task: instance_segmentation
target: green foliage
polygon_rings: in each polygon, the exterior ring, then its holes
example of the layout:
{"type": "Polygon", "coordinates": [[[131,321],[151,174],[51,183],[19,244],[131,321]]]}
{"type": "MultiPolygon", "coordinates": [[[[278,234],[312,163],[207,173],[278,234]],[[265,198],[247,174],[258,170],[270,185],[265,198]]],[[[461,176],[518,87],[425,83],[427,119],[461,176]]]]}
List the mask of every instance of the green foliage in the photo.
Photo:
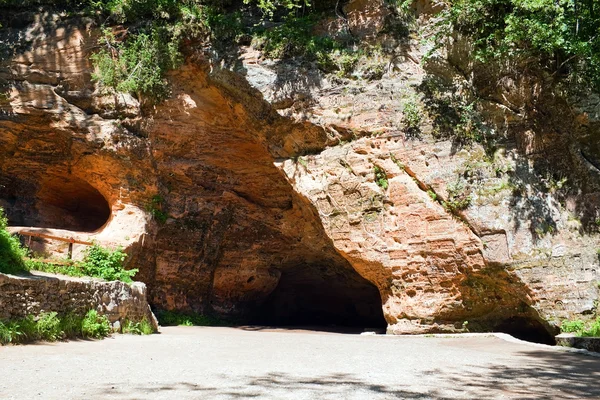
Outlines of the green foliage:
{"type": "Polygon", "coordinates": [[[139,335],[149,335],[154,333],[154,330],[152,326],[145,317],[142,321],[138,322],[133,322],[129,320],[126,320],[123,325],[122,332],[125,333],[139,335]]]}
{"type": "Polygon", "coordinates": [[[138,269],[125,270],[123,266],[123,262],[127,256],[121,249],[111,250],[102,247],[98,245],[93,245],[86,250],[84,261],[80,264],[82,273],[87,276],[98,277],[107,280],[119,280],[128,283],[133,282],[132,278],[138,271],[138,269]]]}
{"type": "Polygon", "coordinates": [[[417,102],[412,100],[405,103],[403,107],[403,122],[408,129],[418,129],[422,121],[421,111],[419,106],[417,102]]]}
{"type": "Polygon", "coordinates": [[[7,219],[4,214],[4,210],[0,206],[0,272],[12,274],[22,272],[27,270],[27,266],[25,265],[24,258],[27,254],[27,251],[22,247],[18,238],[10,234],[7,230],[7,219]]]}
{"type": "Polygon", "coordinates": [[[227,326],[231,324],[218,318],[205,315],[166,310],[157,310],[155,313],[160,325],[165,326],[227,326]]]}
{"type": "Polygon", "coordinates": [[[475,100],[469,100],[467,91],[462,90],[453,84],[446,83],[442,79],[430,76],[425,79],[419,89],[424,95],[425,106],[432,119],[434,130],[434,136],[441,139],[452,139],[460,144],[469,144],[475,142],[483,142],[490,129],[484,122],[479,110],[479,103],[475,100]]]}
{"type": "Polygon", "coordinates": [[[83,320],[82,317],[72,313],[68,313],[61,316],[60,319],[60,329],[62,330],[64,338],[69,339],[75,338],[83,336],[82,331],[82,324],[83,320]]]}
{"type": "Polygon", "coordinates": [[[418,138],[421,132],[420,128],[422,121],[422,113],[423,111],[418,103],[414,100],[410,100],[405,103],[403,107],[403,116],[402,121],[406,129],[406,137],[413,138],[418,138]]]}
{"type": "Polygon", "coordinates": [[[310,1],[306,0],[244,0],[244,4],[255,4],[262,13],[264,17],[269,18],[273,18],[276,11],[281,9],[286,10],[289,14],[299,9],[309,7],[311,6],[310,1]]]}
{"type": "Polygon", "coordinates": [[[38,271],[56,274],[61,274],[69,276],[80,277],[85,276],[82,270],[80,263],[76,262],[57,262],[47,261],[35,259],[26,259],[25,263],[28,269],[34,271],[38,271]]]}
{"type": "Polygon", "coordinates": [[[55,341],[63,337],[63,332],[61,329],[61,322],[58,317],[56,312],[49,312],[47,313],[41,313],[38,318],[37,325],[37,329],[39,337],[45,340],[51,341],[55,341]]]}
{"type": "Polygon", "coordinates": [[[438,196],[437,195],[434,191],[430,189],[430,190],[427,191],[428,196],[434,201],[436,201],[438,200],[438,196]]]}
{"type": "Polygon", "coordinates": [[[0,344],[19,343],[26,343],[40,340],[49,341],[55,341],[64,339],[80,337],[101,338],[107,336],[110,332],[110,325],[106,316],[99,316],[95,310],[92,310],[84,317],[71,313],[61,316],[54,312],[45,312],[36,317],[29,315],[24,318],[8,321],[0,321],[0,344]]]}
{"type": "Polygon", "coordinates": [[[389,184],[386,172],[384,169],[378,166],[374,166],[373,172],[374,171],[375,180],[376,184],[384,190],[388,190],[389,184]]]}
{"type": "Polygon", "coordinates": [[[99,313],[95,310],[90,310],[85,316],[82,321],[81,328],[82,335],[85,337],[94,338],[102,338],[108,336],[111,330],[109,321],[106,316],[97,314],[99,313]]]}
{"type": "Polygon", "coordinates": [[[562,333],[572,333],[577,336],[588,337],[600,337],[600,317],[599,317],[590,324],[585,324],[582,320],[564,321],[562,322],[560,328],[562,333]]]}
{"type": "Polygon", "coordinates": [[[446,201],[444,202],[444,206],[449,212],[454,213],[467,208],[470,206],[472,200],[471,196],[468,192],[467,184],[460,179],[455,180],[457,181],[447,184],[447,190],[448,196],[446,201]]]}
{"type": "Polygon", "coordinates": [[[129,283],[133,282],[132,279],[138,271],[138,269],[132,269],[128,270],[124,269],[123,262],[127,256],[121,249],[111,250],[95,244],[87,249],[83,261],[74,261],[56,262],[33,259],[26,260],[26,264],[28,269],[32,270],[78,277],[86,276],[104,279],[109,281],[113,280],[117,280],[129,283]]]}
{"type": "Polygon", "coordinates": [[[315,36],[312,29],[318,20],[313,14],[306,17],[286,19],[284,23],[268,29],[256,29],[253,34],[254,38],[254,45],[261,50],[266,58],[277,59],[295,57],[301,56],[310,61],[316,61],[319,67],[324,70],[329,71],[337,69],[331,55],[334,50],[340,50],[344,47],[339,42],[327,37],[315,36]]]}
{"type": "Polygon", "coordinates": [[[154,26],[146,32],[140,32],[129,40],[124,42],[118,41],[110,30],[106,29],[98,42],[104,47],[91,57],[96,69],[91,77],[103,87],[118,91],[135,94],[139,100],[149,99],[153,101],[161,101],[169,95],[169,86],[164,76],[167,71],[177,67],[181,62],[181,56],[178,43],[166,28],[154,26]]]}
{"type": "Polygon", "coordinates": [[[146,210],[152,215],[153,219],[157,221],[161,225],[165,223],[169,217],[167,213],[163,211],[164,206],[164,202],[165,202],[163,197],[157,194],[153,196],[147,205],[146,210]]]}
{"type": "Polygon", "coordinates": [[[542,61],[543,67],[553,74],[563,75],[577,82],[585,82],[600,90],[600,36],[597,31],[600,24],[600,3],[596,0],[454,0],[442,16],[441,35],[447,35],[448,25],[473,39],[475,48],[475,57],[482,62],[497,61],[519,63],[532,58],[542,61]]]}

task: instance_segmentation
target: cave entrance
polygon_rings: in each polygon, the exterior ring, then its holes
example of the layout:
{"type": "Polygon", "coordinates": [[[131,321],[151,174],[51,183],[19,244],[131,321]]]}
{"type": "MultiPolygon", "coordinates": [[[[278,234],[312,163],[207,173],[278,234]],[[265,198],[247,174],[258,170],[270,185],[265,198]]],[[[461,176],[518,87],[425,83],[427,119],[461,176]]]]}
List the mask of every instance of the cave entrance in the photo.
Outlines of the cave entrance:
{"type": "Polygon", "coordinates": [[[259,308],[251,322],[253,324],[286,327],[303,327],[312,329],[351,332],[361,332],[365,330],[385,331],[387,324],[383,315],[381,298],[377,288],[350,267],[319,266],[300,266],[283,270],[278,286],[259,308]]]}
{"type": "Polygon", "coordinates": [[[520,317],[512,317],[503,321],[494,328],[494,331],[510,334],[510,335],[522,340],[537,343],[551,345],[555,345],[556,341],[554,337],[542,323],[534,318],[520,317]]]}

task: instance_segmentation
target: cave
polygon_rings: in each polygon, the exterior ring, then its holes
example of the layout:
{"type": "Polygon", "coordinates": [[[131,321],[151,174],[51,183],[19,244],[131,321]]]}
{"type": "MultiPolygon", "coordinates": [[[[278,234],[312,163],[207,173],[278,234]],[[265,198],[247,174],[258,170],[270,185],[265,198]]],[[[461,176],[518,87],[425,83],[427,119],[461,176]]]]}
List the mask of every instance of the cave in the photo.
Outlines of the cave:
{"type": "Polygon", "coordinates": [[[378,289],[351,268],[322,265],[310,266],[297,266],[283,271],[278,285],[254,314],[251,324],[285,327],[302,327],[320,330],[359,332],[366,330],[385,332],[387,325],[383,315],[381,299],[378,289]]]}
{"type": "Polygon", "coordinates": [[[82,179],[70,176],[50,176],[33,185],[18,185],[15,196],[3,196],[5,203],[8,203],[7,212],[9,225],[61,229],[83,232],[92,232],[96,231],[105,225],[111,216],[111,209],[109,203],[98,190],[82,179]]]}
{"type": "Polygon", "coordinates": [[[495,331],[509,334],[514,337],[521,340],[537,343],[551,345],[555,345],[556,341],[554,337],[544,325],[539,321],[533,318],[521,317],[511,317],[501,322],[495,327],[495,331]]]}

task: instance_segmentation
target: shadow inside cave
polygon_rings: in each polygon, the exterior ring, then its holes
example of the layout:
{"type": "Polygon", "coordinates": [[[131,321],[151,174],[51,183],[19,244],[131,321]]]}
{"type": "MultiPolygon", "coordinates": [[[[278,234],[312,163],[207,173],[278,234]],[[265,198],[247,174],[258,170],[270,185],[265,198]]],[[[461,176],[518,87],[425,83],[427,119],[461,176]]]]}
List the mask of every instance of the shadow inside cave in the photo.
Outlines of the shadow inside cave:
{"type": "Polygon", "coordinates": [[[247,329],[257,329],[256,326],[297,328],[322,331],[348,333],[359,333],[366,330],[371,331],[385,332],[387,325],[383,315],[381,297],[376,287],[351,268],[334,265],[325,266],[301,265],[283,270],[278,286],[254,312],[248,323],[256,327],[247,329]]]}

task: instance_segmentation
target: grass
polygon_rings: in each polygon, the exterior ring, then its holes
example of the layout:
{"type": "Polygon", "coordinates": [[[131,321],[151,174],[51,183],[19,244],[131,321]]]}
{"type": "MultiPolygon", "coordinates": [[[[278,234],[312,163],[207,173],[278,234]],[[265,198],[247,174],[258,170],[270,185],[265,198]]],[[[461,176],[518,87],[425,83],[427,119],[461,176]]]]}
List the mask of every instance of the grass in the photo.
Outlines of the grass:
{"type": "Polygon", "coordinates": [[[108,319],[104,316],[99,315],[96,310],[91,310],[84,316],[79,316],[71,313],[60,315],[55,312],[43,312],[37,316],[29,315],[23,318],[7,321],[0,321],[0,344],[4,345],[9,344],[13,344],[28,343],[43,340],[53,342],[59,340],[78,338],[89,338],[100,339],[107,336],[111,333],[111,329],[108,319]]]}

